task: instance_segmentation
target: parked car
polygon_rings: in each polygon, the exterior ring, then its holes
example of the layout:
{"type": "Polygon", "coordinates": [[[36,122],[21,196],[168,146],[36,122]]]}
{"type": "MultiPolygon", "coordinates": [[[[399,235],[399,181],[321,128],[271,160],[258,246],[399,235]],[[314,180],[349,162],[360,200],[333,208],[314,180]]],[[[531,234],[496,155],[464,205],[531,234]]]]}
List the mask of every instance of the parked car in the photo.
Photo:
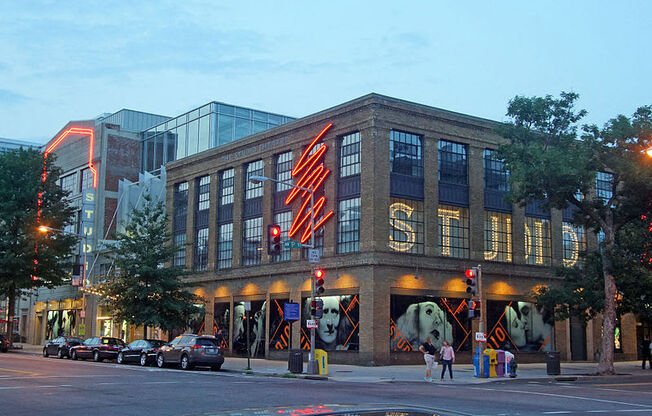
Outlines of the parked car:
{"type": "Polygon", "coordinates": [[[184,334],[175,338],[168,344],[162,346],[158,352],[156,358],[156,362],[158,367],[162,368],[170,364],[178,364],[182,369],[187,370],[191,369],[195,366],[209,366],[214,370],[220,370],[224,360],[223,352],[219,346],[216,338],[212,336],[189,334],[184,334]]]}
{"type": "Polygon", "coordinates": [[[132,342],[118,352],[117,359],[117,364],[124,364],[132,362],[137,362],[142,366],[146,366],[151,364],[156,361],[156,356],[159,350],[165,343],[164,341],[152,339],[140,339],[132,342]]]}
{"type": "Polygon", "coordinates": [[[87,339],[80,345],[70,348],[70,356],[72,360],[91,358],[96,362],[102,361],[105,359],[113,360],[117,357],[119,350],[125,346],[124,342],[120,338],[106,337],[92,337],[87,339]]]}
{"type": "Polygon", "coordinates": [[[47,357],[51,355],[56,355],[57,358],[61,359],[65,357],[70,357],[70,348],[82,344],[83,342],[80,338],[64,336],[60,336],[49,341],[44,345],[43,352],[43,356],[47,357]]]}
{"type": "Polygon", "coordinates": [[[9,341],[7,340],[5,335],[0,333],[0,352],[1,352],[5,353],[8,352],[9,346],[9,341]]]}

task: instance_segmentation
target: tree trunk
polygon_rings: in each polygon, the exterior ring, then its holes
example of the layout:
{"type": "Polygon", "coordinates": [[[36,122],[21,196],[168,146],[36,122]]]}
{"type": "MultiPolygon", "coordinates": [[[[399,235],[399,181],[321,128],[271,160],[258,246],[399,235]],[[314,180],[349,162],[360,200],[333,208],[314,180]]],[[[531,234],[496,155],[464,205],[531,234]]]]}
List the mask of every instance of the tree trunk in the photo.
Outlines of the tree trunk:
{"type": "Polygon", "coordinates": [[[15,307],[16,295],[14,291],[11,291],[10,296],[9,294],[7,309],[8,307],[6,330],[6,336],[9,343],[9,348],[13,347],[13,329],[14,321],[15,307]]]}
{"type": "Polygon", "coordinates": [[[603,270],[605,289],[605,302],[603,314],[602,335],[602,350],[598,367],[598,373],[602,375],[615,375],[614,364],[614,351],[616,312],[615,304],[616,288],[615,279],[612,273],[612,266],[610,257],[613,246],[613,238],[610,243],[606,242],[605,247],[605,251],[602,257],[603,263],[603,270]]]}
{"type": "Polygon", "coordinates": [[[148,327],[149,326],[145,325],[143,327],[143,339],[147,339],[147,333],[148,327]]]}

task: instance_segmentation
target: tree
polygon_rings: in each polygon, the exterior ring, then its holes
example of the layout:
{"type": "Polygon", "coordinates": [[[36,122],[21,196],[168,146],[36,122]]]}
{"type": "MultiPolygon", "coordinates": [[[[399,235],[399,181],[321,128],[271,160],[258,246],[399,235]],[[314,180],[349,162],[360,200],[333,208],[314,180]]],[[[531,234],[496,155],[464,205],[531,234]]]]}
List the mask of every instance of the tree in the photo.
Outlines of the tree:
{"type": "Polygon", "coordinates": [[[167,263],[171,263],[175,252],[167,227],[167,217],[162,203],[154,201],[146,194],[142,208],[133,209],[123,233],[117,235],[118,244],[115,253],[116,274],[108,276],[103,288],[105,296],[104,303],[108,305],[116,319],[126,321],[137,326],[143,325],[145,338],[149,326],[158,327],[168,332],[185,326],[193,314],[201,310],[193,304],[201,303],[203,299],[185,290],[189,285],[182,281],[184,270],[180,267],[163,267],[167,263]]]}
{"type": "MultiPolygon", "coordinates": [[[[551,97],[527,97],[517,96],[509,102],[507,113],[510,120],[497,130],[508,142],[498,149],[498,156],[505,161],[505,168],[510,171],[513,188],[511,200],[523,205],[534,200],[540,200],[548,207],[562,209],[570,205],[577,209],[573,224],[604,232],[598,270],[604,295],[602,306],[593,298],[584,298],[603,314],[602,352],[598,369],[599,374],[613,374],[614,340],[617,289],[615,275],[618,253],[617,236],[620,231],[641,216],[647,208],[652,192],[652,166],[642,151],[651,145],[652,119],[652,106],[640,107],[631,118],[620,115],[609,121],[601,129],[594,125],[585,125],[578,136],[578,123],[586,114],[585,110],[576,111],[573,106],[579,95],[562,91],[558,99],[551,97]],[[596,192],[596,177],[598,171],[611,175],[604,189],[596,192]]],[[[587,268],[585,279],[591,271],[587,268]]],[[[587,306],[579,304],[578,308],[587,306]]]]}
{"type": "Polygon", "coordinates": [[[7,337],[12,342],[13,320],[16,297],[23,291],[37,287],[52,287],[60,285],[69,277],[70,267],[70,256],[77,239],[74,235],[60,233],[45,235],[37,231],[38,222],[55,229],[61,229],[70,224],[74,211],[66,197],[69,193],[61,189],[57,182],[61,174],[61,169],[55,166],[55,155],[49,155],[45,160],[43,154],[36,150],[16,149],[0,154],[0,296],[8,298],[8,310],[7,337]]]}

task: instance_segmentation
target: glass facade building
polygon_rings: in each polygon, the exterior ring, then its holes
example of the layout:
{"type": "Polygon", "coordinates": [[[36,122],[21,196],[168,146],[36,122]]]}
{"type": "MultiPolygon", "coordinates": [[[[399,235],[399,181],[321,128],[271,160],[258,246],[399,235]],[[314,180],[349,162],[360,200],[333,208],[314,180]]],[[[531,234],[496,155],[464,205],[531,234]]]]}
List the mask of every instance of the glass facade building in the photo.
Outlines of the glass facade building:
{"type": "Polygon", "coordinates": [[[290,117],[217,102],[212,102],[154,126],[143,132],[141,169],[145,171],[153,171],[168,162],[190,156],[208,149],[229,143],[233,141],[286,123],[295,119],[290,117]]]}

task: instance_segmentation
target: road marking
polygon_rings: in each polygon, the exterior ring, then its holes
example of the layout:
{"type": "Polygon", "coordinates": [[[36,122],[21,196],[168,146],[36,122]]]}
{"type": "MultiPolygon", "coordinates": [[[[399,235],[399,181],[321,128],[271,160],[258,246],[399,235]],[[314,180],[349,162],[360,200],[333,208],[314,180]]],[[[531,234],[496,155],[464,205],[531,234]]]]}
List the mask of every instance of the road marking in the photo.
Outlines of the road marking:
{"type": "Polygon", "coordinates": [[[140,384],[177,384],[181,382],[177,381],[155,381],[153,382],[149,382],[137,383],[140,384]]]}
{"type": "Polygon", "coordinates": [[[11,369],[0,368],[0,371],[13,372],[17,373],[26,374],[39,375],[39,373],[32,372],[28,371],[19,370],[11,369]]]}
{"type": "MultiPolygon", "coordinates": [[[[564,395],[547,393],[523,391],[507,389],[500,389],[501,392],[506,392],[537,395],[553,397],[559,397],[573,399],[592,401],[615,404],[631,406],[643,407],[648,409],[652,409],[652,405],[633,403],[601,399],[578,396],[564,395]]],[[[496,389],[485,388],[471,387],[471,389],[490,391],[496,391],[496,389]]]]}
{"type": "Polygon", "coordinates": [[[648,385],[652,385],[652,382],[641,382],[639,383],[630,383],[610,384],[593,384],[593,386],[629,386],[648,385]]]}
{"type": "Polygon", "coordinates": [[[24,388],[20,386],[12,386],[10,387],[0,387],[0,390],[17,389],[24,388]]]}
{"type": "Polygon", "coordinates": [[[543,412],[543,414],[567,414],[572,413],[569,411],[550,411],[546,412],[543,412]]]}

